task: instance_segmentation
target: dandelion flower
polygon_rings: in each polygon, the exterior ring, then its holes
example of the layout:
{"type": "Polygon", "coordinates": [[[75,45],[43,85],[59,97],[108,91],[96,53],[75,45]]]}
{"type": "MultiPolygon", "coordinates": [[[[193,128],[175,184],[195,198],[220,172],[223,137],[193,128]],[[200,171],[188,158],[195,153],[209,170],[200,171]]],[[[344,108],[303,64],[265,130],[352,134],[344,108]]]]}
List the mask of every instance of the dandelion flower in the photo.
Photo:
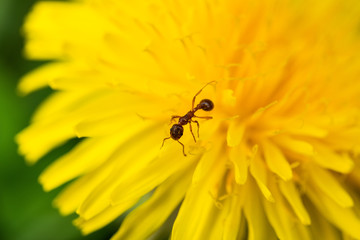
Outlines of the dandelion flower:
{"type": "MultiPolygon", "coordinates": [[[[70,151],[58,159],[41,174],[39,180],[47,192],[70,181],[54,202],[62,214],[78,213],[75,224],[86,234],[101,228],[133,207],[113,239],[147,239],[175,214],[171,235],[173,239],[360,239],[360,147],[358,143],[360,136],[360,57],[360,3],[355,0],[344,1],[336,0],[315,1],[233,0],[153,0],[147,1],[84,0],[71,2],[39,2],[27,18],[24,28],[26,39],[25,53],[32,60],[52,60],[24,77],[18,88],[25,94],[48,85],[55,91],[37,110],[30,125],[17,136],[20,151],[29,163],[34,163],[54,148],[73,138],[81,138],[80,142],[70,151]],[[193,96],[206,84],[213,81],[197,97],[196,104],[202,99],[211,99],[216,107],[211,112],[197,111],[198,116],[213,116],[211,120],[199,119],[199,134],[195,143],[187,125],[181,140],[185,147],[186,158],[179,143],[170,139],[160,148],[163,139],[169,136],[171,115],[184,115],[190,110],[193,96]]],[[[198,126],[193,125],[195,134],[198,126]]]]}

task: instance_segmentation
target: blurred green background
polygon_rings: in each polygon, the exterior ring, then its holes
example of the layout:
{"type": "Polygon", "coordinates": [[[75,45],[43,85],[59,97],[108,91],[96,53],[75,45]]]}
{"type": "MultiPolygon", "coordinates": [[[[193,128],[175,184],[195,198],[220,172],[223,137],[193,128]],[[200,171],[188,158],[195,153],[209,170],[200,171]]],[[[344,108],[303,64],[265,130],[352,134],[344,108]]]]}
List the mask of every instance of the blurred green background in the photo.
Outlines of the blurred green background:
{"type": "Polygon", "coordinates": [[[0,240],[44,240],[91,239],[109,239],[119,226],[119,222],[114,223],[99,231],[87,236],[82,236],[79,230],[72,225],[72,221],[77,216],[62,217],[52,206],[52,200],[60,190],[44,193],[37,179],[40,173],[49,163],[69,149],[76,141],[71,142],[49,154],[34,166],[27,166],[22,157],[17,154],[17,148],[13,136],[28,125],[31,115],[39,104],[51,92],[48,88],[23,97],[19,96],[16,92],[16,87],[21,76],[41,64],[25,60],[22,54],[23,40],[20,31],[24,18],[36,1],[32,0],[0,0],[0,121],[0,240]]]}

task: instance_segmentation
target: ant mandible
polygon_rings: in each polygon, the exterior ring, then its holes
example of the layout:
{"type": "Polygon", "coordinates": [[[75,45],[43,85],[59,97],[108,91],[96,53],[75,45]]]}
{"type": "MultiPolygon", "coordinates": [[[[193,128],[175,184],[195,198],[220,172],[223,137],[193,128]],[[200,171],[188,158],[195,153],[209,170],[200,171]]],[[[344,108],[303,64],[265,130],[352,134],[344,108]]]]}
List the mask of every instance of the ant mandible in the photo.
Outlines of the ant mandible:
{"type": "Polygon", "coordinates": [[[195,112],[201,109],[205,111],[210,111],[214,108],[214,104],[211,100],[207,99],[205,99],[201,100],[199,104],[195,107],[194,106],[197,95],[199,95],[206,86],[212,83],[216,83],[213,81],[208,83],[205,86],[199,90],[193,98],[192,103],[192,108],[188,113],[183,116],[177,116],[179,115],[172,116],[171,121],[177,118],[179,119],[177,124],[175,124],[171,127],[170,132],[170,137],[165,138],[164,137],[163,142],[161,147],[163,147],[165,140],[172,138],[181,144],[183,149],[183,155],[186,156],[184,146],[179,140],[182,136],[184,131],[183,126],[189,123],[190,131],[192,135],[195,142],[196,142],[196,139],[193,133],[191,124],[192,122],[197,124],[198,129],[197,130],[198,138],[199,136],[199,128],[200,126],[198,121],[192,119],[195,117],[196,118],[207,119],[212,119],[212,117],[210,116],[195,116],[195,112]]]}

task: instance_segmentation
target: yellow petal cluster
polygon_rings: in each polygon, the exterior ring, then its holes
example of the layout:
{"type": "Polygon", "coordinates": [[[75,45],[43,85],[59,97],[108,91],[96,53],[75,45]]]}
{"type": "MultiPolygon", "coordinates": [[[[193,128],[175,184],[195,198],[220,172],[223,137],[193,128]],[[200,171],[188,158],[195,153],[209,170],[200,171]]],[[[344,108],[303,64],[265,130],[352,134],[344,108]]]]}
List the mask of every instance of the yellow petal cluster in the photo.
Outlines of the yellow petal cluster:
{"type": "Polygon", "coordinates": [[[106,0],[81,0],[65,2],[38,2],[23,25],[26,38],[25,53],[31,60],[52,60],[23,77],[18,89],[25,94],[49,85],[55,91],[37,110],[30,125],[16,136],[20,151],[29,163],[34,163],[54,148],[73,138],[81,138],[80,142],[46,169],[39,178],[45,190],[49,191],[71,181],[55,200],[55,204],[64,215],[76,212],[79,217],[73,222],[86,234],[95,231],[132,209],[112,239],[147,239],[166,222],[172,224],[171,240],[200,239],[252,239],[360,239],[360,56],[360,1],[323,0],[319,1],[299,0],[136,0],[132,1],[106,0]],[[205,98],[213,100],[215,107],[211,112],[197,111],[197,116],[212,116],[210,120],[198,119],[200,136],[196,136],[197,127],[194,123],[195,143],[187,125],[180,141],[185,145],[186,158],[182,152],[182,146],[170,139],[160,149],[163,139],[169,137],[171,115],[185,115],[190,110],[193,97],[203,87],[195,103],[205,98]]]}

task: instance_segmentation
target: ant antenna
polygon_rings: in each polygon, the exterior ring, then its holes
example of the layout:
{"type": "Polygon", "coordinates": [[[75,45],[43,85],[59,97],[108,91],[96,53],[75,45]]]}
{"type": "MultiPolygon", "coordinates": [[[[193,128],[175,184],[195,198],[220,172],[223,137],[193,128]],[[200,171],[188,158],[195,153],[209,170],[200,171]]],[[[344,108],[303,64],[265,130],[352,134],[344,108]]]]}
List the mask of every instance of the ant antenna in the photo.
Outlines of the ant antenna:
{"type": "Polygon", "coordinates": [[[195,99],[196,101],[196,96],[199,95],[206,86],[213,83],[216,83],[216,81],[212,81],[208,83],[199,90],[193,98],[192,103],[192,109],[194,109],[195,99]]]}

